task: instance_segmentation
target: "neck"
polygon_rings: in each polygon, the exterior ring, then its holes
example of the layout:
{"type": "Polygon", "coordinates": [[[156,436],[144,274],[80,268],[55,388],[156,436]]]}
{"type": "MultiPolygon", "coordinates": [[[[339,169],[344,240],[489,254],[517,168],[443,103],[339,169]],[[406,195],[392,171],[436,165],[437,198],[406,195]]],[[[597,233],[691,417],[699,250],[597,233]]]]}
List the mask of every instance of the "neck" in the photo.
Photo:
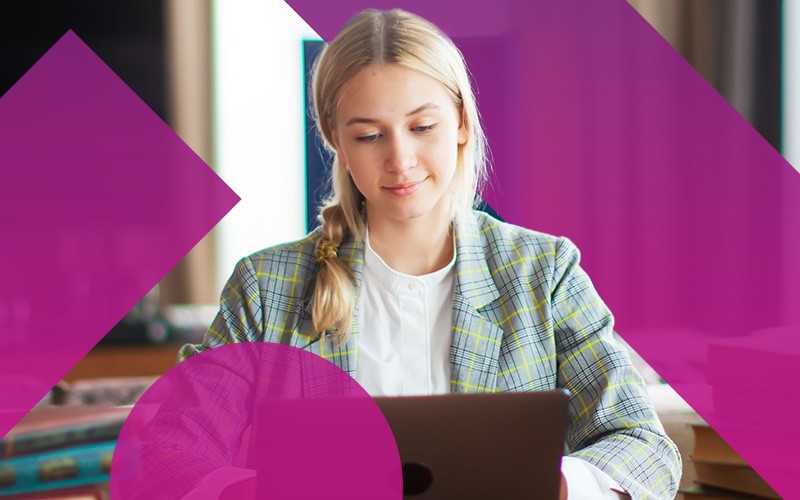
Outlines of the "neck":
{"type": "Polygon", "coordinates": [[[376,218],[371,219],[368,212],[367,218],[370,246],[389,266],[399,272],[417,276],[431,273],[445,267],[452,259],[454,250],[451,218],[442,214],[432,214],[418,219],[399,221],[376,218]]]}

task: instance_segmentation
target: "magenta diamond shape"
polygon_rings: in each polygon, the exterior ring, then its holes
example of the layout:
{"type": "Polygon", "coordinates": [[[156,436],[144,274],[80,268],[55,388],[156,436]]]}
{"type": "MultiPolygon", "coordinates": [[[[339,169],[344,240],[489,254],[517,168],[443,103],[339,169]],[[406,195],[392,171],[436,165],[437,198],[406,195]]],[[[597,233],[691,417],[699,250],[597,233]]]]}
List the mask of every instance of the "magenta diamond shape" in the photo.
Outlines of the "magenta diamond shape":
{"type": "Polygon", "coordinates": [[[0,99],[0,204],[2,240],[0,247],[0,377],[5,381],[0,391],[0,436],[4,434],[71,368],[238,202],[238,196],[70,30],[0,99]]]}

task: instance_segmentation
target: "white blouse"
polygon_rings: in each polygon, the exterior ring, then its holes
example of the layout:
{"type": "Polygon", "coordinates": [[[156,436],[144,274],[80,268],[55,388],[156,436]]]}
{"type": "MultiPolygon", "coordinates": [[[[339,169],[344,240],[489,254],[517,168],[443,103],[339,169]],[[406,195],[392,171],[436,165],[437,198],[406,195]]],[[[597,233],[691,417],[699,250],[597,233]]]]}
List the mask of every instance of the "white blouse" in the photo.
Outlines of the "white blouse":
{"type": "Polygon", "coordinates": [[[356,379],[369,394],[391,396],[444,394],[450,392],[451,364],[449,358],[452,322],[452,299],[455,280],[455,250],[452,260],[443,269],[421,276],[414,276],[398,272],[388,266],[370,246],[368,232],[365,236],[365,259],[361,292],[357,305],[362,323],[358,340],[356,379]]]}

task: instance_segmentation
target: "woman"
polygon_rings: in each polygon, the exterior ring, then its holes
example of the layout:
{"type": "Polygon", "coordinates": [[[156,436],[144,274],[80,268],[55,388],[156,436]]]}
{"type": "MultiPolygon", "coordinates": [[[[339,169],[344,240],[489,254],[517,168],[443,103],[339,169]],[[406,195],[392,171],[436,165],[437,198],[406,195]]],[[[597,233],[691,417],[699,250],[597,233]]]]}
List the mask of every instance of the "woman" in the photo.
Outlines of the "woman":
{"type": "Polygon", "coordinates": [[[622,347],[612,339],[613,318],[578,265],[579,253],[569,241],[506,224],[471,209],[480,182],[485,176],[485,141],[464,61],[452,42],[427,21],[398,10],[383,12],[367,10],[352,19],[322,53],[313,71],[313,98],[316,124],[333,156],[331,197],[320,212],[321,227],[300,241],[264,250],[241,260],[222,294],[222,308],[201,346],[185,345],[179,359],[225,343],[257,341],[277,342],[310,350],[328,359],[353,376],[371,394],[395,395],[458,392],[547,390],[562,387],[571,390],[568,446],[571,454],[563,460],[562,473],[570,498],[617,498],[617,489],[635,498],[673,498],[680,475],[680,459],[673,443],[665,436],[640,379],[622,347]]]}

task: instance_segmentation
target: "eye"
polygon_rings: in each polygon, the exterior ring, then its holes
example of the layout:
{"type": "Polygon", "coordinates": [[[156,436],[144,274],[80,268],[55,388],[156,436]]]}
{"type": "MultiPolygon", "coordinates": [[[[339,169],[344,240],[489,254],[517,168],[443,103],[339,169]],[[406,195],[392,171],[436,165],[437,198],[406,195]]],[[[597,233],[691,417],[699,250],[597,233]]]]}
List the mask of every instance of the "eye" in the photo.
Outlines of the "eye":
{"type": "Polygon", "coordinates": [[[369,143],[374,142],[378,139],[380,134],[371,134],[373,135],[363,136],[359,136],[355,139],[359,142],[369,143]]]}
{"type": "Polygon", "coordinates": [[[431,124],[429,125],[413,127],[412,131],[420,133],[428,132],[432,130],[435,126],[435,124],[431,124]]]}

